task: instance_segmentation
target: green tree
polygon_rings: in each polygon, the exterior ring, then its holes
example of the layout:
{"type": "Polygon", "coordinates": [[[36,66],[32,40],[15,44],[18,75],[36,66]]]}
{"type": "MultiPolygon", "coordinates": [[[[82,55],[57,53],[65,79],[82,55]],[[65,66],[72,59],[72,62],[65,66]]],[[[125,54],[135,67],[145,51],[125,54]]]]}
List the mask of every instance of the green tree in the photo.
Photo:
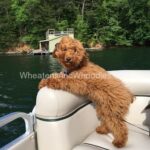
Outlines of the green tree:
{"type": "Polygon", "coordinates": [[[142,0],[138,1],[134,0],[128,0],[129,2],[130,9],[129,10],[129,19],[130,17],[129,21],[130,27],[129,29],[131,34],[130,37],[133,40],[134,44],[138,44],[142,45],[143,44],[147,41],[147,42],[150,41],[150,0],[142,0]]]}
{"type": "Polygon", "coordinates": [[[54,28],[56,23],[54,15],[54,11],[51,7],[51,1],[34,0],[30,0],[22,1],[20,4],[20,0],[12,0],[12,8],[14,12],[16,15],[16,23],[19,30],[19,38],[20,42],[27,43],[33,46],[33,47],[37,47],[38,45],[38,41],[44,38],[45,38],[45,33],[48,28],[54,28]]]}
{"type": "Polygon", "coordinates": [[[15,18],[11,9],[11,4],[10,0],[6,0],[4,1],[0,1],[0,17],[1,15],[0,20],[0,51],[4,51],[4,49],[9,47],[15,44],[17,38],[15,37],[17,36],[16,29],[15,18]]]}
{"type": "Polygon", "coordinates": [[[98,5],[96,10],[95,13],[96,14],[95,17],[96,26],[95,31],[94,31],[97,38],[103,43],[107,45],[127,45],[127,46],[131,45],[131,41],[127,39],[127,31],[121,26],[120,13],[122,7],[127,5],[127,1],[123,0],[110,0],[112,1],[102,0],[104,1],[100,1],[99,5],[98,5]]]}
{"type": "Polygon", "coordinates": [[[81,15],[78,15],[76,20],[74,24],[76,38],[80,40],[81,40],[85,45],[88,37],[88,25],[83,19],[81,15]]]}
{"type": "Polygon", "coordinates": [[[60,31],[67,30],[65,29],[69,28],[68,21],[67,20],[63,20],[61,21],[56,23],[56,28],[60,31]]]}
{"type": "Polygon", "coordinates": [[[0,23],[0,50],[7,49],[14,46],[18,43],[26,43],[34,47],[38,47],[38,41],[45,38],[45,33],[47,29],[67,30],[65,29],[74,27],[75,31],[75,37],[82,41],[86,45],[89,41],[97,43],[101,42],[107,45],[124,45],[128,46],[133,45],[139,45],[150,44],[150,0],[139,0],[141,1],[133,0],[56,0],[6,0],[4,1],[0,1],[0,16],[1,14],[0,23]]]}

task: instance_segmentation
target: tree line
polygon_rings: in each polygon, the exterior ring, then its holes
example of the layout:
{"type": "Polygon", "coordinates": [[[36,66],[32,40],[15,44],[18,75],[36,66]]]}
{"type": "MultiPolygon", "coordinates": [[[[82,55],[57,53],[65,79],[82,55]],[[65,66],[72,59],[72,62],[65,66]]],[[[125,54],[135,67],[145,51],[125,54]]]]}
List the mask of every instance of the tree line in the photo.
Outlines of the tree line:
{"type": "Polygon", "coordinates": [[[75,33],[75,37],[82,41],[84,45],[88,46],[92,43],[94,44],[101,43],[107,46],[113,46],[111,45],[121,46],[144,45],[150,45],[150,0],[56,0],[4,0],[0,0],[0,51],[4,50],[8,48],[16,46],[19,43],[23,43],[31,45],[34,49],[38,47],[38,41],[45,38],[45,33],[47,29],[65,30],[68,28],[74,28],[75,33]]]}

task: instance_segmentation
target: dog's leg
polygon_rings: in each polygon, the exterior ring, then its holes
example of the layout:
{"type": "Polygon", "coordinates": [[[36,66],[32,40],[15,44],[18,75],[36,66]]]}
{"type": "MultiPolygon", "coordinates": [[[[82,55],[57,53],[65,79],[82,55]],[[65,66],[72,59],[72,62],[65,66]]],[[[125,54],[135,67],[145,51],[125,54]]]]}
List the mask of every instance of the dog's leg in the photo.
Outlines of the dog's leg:
{"type": "Polygon", "coordinates": [[[86,96],[88,91],[88,87],[87,89],[88,86],[86,82],[83,81],[85,80],[82,80],[70,78],[49,77],[49,78],[41,80],[41,82],[39,84],[39,89],[46,86],[49,88],[55,89],[59,89],[70,92],[74,94],[80,95],[82,96],[86,96]]]}
{"type": "Polygon", "coordinates": [[[97,117],[98,117],[100,121],[100,125],[96,128],[96,132],[100,134],[106,134],[110,132],[108,128],[104,117],[103,116],[103,112],[101,111],[101,107],[100,106],[96,106],[97,117]]]}
{"type": "Polygon", "coordinates": [[[104,120],[103,122],[101,119],[101,122],[100,127],[99,125],[96,129],[96,132],[100,134],[106,134],[110,132],[104,120]]]}
{"type": "Polygon", "coordinates": [[[120,148],[125,146],[128,138],[128,130],[126,125],[124,121],[117,118],[112,118],[114,117],[110,118],[108,116],[107,121],[108,119],[108,123],[107,125],[109,129],[112,133],[114,137],[114,139],[112,143],[117,147],[120,148]]]}

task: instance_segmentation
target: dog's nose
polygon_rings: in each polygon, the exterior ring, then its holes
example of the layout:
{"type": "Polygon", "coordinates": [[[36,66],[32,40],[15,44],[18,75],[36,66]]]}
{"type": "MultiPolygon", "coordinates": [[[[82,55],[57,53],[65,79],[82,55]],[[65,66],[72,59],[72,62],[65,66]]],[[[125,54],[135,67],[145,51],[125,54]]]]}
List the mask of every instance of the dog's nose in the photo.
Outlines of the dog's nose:
{"type": "Polygon", "coordinates": [[[69,58],[68,56],[66,59],[67,62],[70,62],[71,60],[70,56],[69,58]]]}

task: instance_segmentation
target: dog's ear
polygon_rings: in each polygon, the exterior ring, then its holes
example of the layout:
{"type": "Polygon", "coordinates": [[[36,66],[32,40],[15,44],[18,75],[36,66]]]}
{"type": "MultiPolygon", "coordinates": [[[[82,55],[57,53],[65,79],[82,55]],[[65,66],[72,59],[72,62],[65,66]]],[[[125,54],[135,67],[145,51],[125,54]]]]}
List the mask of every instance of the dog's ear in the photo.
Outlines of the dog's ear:
{"type": "Polygon", "coordinates": [[[76,48],[84,58],[88,58],[88,53],[87,52],[80,41],[76,40],[74,42],[76,48]]]}
{"type": "Polygon", "coordinates": [[[88,58],[89,56],[89,55],[85,49],[85,57],[88,58]]]}
{"type": "Polygon", "coordinates": [[[52,54],[53,57],[56,58],[57,58],[56,52],[58,48],[59,44],[60,43],[56,43],[55,46],[54,50],[52,54]]]}
{"type": "Polygon", "coordinates": [[[81,42],[77,40],[74,40],[74,44],[77,50],[80,51],[84,51],[84,48],[81,42]]]}

